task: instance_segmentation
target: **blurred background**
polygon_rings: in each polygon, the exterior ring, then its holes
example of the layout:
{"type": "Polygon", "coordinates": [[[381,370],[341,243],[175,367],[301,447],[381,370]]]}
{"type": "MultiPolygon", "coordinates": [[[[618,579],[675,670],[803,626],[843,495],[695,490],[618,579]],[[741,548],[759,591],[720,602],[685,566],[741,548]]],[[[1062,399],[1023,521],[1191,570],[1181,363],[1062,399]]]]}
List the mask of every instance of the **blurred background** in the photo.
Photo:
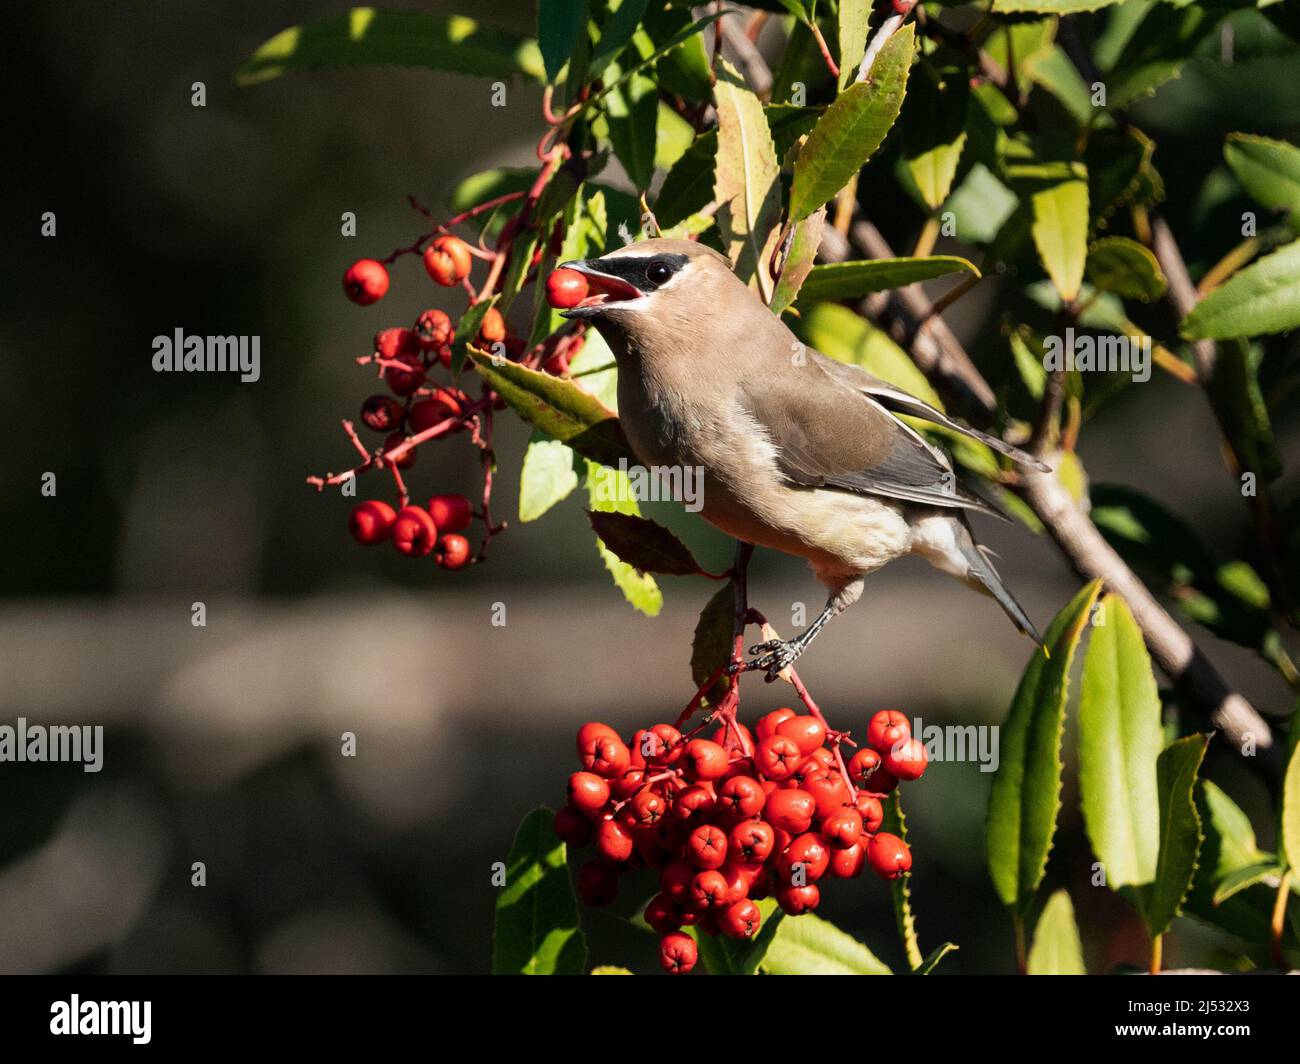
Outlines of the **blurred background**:
{"type": "MultiPolygon", "coordinates": [[[[0,970],[19,972],[486,972],[491,959],[492,861],[504,860],[518,819],[536,804],[561,805],[578,723],[600,718],[624,731],[674,716],[693,693],[687,662],[695,616],[714,589],[700,580],[662,579],[667,604],[655,620],[631,611],[607,578],[576,498],[531,525],[517,524],[518,465],[529,433],[511,416],[499,417],[497,509],[514,526],[492,544],[489,563],[454,574],[351,542],[345,526],[350,500],[309,490],[303,477],[353,463],[338,419],[353,416],[373,382],[354,362],[380,327],[409,324],[426,305],[462,310],[410,257],[396,266],[388,299],[364,309],[341,298],[339,276],[350,260],[408,244],[423,230],[408,193],[440,210],[457,180],[493,165],[532,165],[541,90],[513,84],[507,108],[492,108],[486,81],[401,69],[326,71],[236,90],[234,67],[280,28],[348,6],[316,0],[26,5],[10,13],[3,65],[5,285],[0,286],[0,411],[8,431],[0,479],[6,515],[0,565],[0,723],[103,724],[106,762],[97,775],[70,764],[0,764],[0,970]],[[152,337],[173,332],[261,335],[261,380],[152,372],[152,337]],[[357,212],[358,236],[340,236],[341,212],[357,212]],[[57,215],[57,238],[39,236],[44,211],[57,215]],[[357,757],[339,756],[344,731],[357,734],[357,757]],[[43,473],[57,474],[57,496],[41,496],[43,473]],[[206,604],[207,627],[191,626],[193,603],[206,604]],[[207,886],[191,886],[191,865],[205,863],[207,886]],[[190,105],[197,81],[206,83],[207,106],[190,105]]],[[[907,560],[870,579],[864,603],[826,631],[800,668],[833,723],[860,729],[874,709],[897,706],[934,724],[998,722],[1031,649],[990,602],[907,560]]],[[[1251,532],[1202,395],[1161,375],[1109,405],[1085,430],[1080,451],[1092,479],[1142,488],[1190,520],[1224,557],[1239,555],[1251,532]]],[[[949,972],[1010,971],[1012,932],[984,870],[983,819],[990,778],[971,764],[939,764],[905,795],[915,857],[913,892],[923,949],[954,940],[949,972]]],[[[1270,45],[1228,64],[1207,55],[1140,107],[1173,194],[1171,224],[1208,224],[1204,204],[1178,201],[1174,174],[1220,169],[1222,134],[1235,129],[1293,137],[1300,114],[1300,61],[1270,45]]],[[[1049,877],[1072,890],[1092,966],[1142,961],[1145,938],[1123,903],[1086,885],[1091,861],[1069,790],[1049,877]]],[[[1078,584],[1052,548],[1019,526],[979,522],[1009,584],[1042,627],[1078,584]]],[[[885,884],[863,880],[828,890],[823,912],[895,965],[901,962],[885,884]]],[[[655,941],[623,920],[652,890],[649,878],[630,883],[612,912],[584,913],[593,961],[652,970],[655,941]]],[[[821,590],[797,561],[760,553],[751,574],[751,599],[786,631],[796,602],[816,612],[821,590]]],[[[477,454],[461,437],[422,452],[408,479],[416,494],[476,490],[477,454]]],[[[1230,681],[1266,712],[1290,708],[1286,685],[1246,651],[1195,633],[1230,681]]],[[[997,282],[988,282],[949,316],[981,361],[1007,357],[997,334],[997,282]]],[[[713,569],[728,564],[729,543],[671,506],[648,506],[649,515],[675,528],[713,569]]],[[[1184,919],[1166,947],[1170,967],[1213,961],[1217,936],[1184,919]]],[[[1266,808],[1266,796],[1228,759],[1213,755],[1207,770],[1250,812],[1266,808]]],[[[743,700],[746,720],[788,701],[788,691],[750,679],[743,700]]],[[[497,0],[491,22],[530,31],[532,3],[497,0]]],[[[920,217],[885,204],[875,220],[901,243],[920,217]]],[[[1295,459],[1300,426],[1295,409],[1274,412],[1282,452],[1295,459]]],[[[463,2],[400,6],[483,15],[463,2]]]]}

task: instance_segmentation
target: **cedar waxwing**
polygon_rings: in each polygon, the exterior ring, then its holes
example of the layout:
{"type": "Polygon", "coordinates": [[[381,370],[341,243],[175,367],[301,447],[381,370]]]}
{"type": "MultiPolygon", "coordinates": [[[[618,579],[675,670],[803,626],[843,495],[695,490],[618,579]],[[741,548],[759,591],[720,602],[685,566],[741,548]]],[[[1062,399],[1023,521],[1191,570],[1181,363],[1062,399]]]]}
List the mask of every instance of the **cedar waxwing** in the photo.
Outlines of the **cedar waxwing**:
{"type": "Polygon", "coordinates": [[[962,432],[1023,464],[1047,470],[1039,460],[1001,441],[963,425],[856,366],[837,362],[805,346],[732,271],[725,257],[699,243],[650,238],[594,259],[562,264],[585,275],[592,295],[564,315],[592,322],[611,347],[617,361],[619,418],[633,450],[643,465],[703,468],[702,516],[735,539],[805,558],[830,595],[823,611],[800,636],[750,648],[770,681],[795,660],[827,622],[862,596],[864,576],[905,553],[919,554],[933,565],[994,598],[1021,631],[1042,643],[1037,631],[972,538],[965,510],[1002,514],[959,484],[947,456],[895,415],[910,415],[962,432]]]}

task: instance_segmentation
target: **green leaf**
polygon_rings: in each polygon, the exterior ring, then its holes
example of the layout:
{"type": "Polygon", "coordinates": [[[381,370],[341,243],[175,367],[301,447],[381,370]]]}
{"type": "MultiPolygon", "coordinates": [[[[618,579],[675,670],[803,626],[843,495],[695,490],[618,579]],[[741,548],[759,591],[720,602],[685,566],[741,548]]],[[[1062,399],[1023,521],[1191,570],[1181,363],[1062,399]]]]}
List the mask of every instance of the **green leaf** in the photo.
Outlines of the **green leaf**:
{"type": "Polygon", "coordinates": [[[556,838],[553,827],[554,813],[544,806],[530,812],[519,825],[507,860],[506,883],[497,897],[492,964],[493,974],[582,974],[586,967],[586,941],[579,924],[576,899],[566,862],[566,845],[556,838]]]}
{"type": "Polygon", "coordinates": [[[586,0],[538,0],[537,29],[538,43],[543,59],[547,82],[554,83],[577,45],[578,33],[585,20],[586,10],[586,0]]]}
{"type": "Polygon", "coordinates": [[[596,462],[616,466],[620,459],[636,462],[615,415],[604,404],[574,383],[503,360],[495,366],[492,357],[477,349],[469,349],[474,367],[511,408],[541,432],[568,445],[579,454],[596,462]]]}
{"type": "Polygon", "coordinates": [[[473,174],[459,182],[453,189],[447,200],[449,208],[455,215],[510,192],[526,192],[533,184],[537,175],[536,169],[514,168],[498,168],[473,174]]]}
{"type": "Polygon", "coordinates": [[[992,11],[998,14],[1031,13],[1063,15],[1097,10],[1119,2],[1119,0],[993,0],[992,11]]]}
{"type": "Polygon", "coordinates": [[[1035,928],[1034,940],[1028,957],[1027,972],[1031,975],[1087,975],[1083,958],[1082,945],[1070,897],[1066,890],[1060,889],[1053,893],[1046,904],[1035,928]]]}
{"type": "Polygon", "coordinates": [[[1195,5],[1176,7],[1168,3],[1154,3],[1125,44],[1112,69],[1104,73],[1108,89],[1107,102],[1111,108],[1124,108],[1140,96],[1147,94],[1178,75],[1201,41],[1213,31],[1226,11],[1195,5]]]}
{"type": "Polygon", "coordinates": [[[1002,730],[1002,757],[990,794],[986,832],[988,864],[996,892],[1004,904],[1023,915],[1042,879],[1051,847],[1060,801],[1062,764],[1060,756],[1069,674],[1075,651],[1102,584],[1098,580],[1086,585],[1052,622],[1045,638],[1051,657],[1035,651],[1021,679],[1002,730]]]}
{"type": "Polygon", "coordinates": [[[634,974],[628,969],[623,967],[611,965],[602,965],[594,967],[590,974],[593,976],[629,976],[634,974]]]}
{"type": "Polygon", "coordinates": [[[1197,773],[1208,743],[1208,736],[1197,734],[1175,741],[1161,753],[1158,762],[1158,781],[1160,812],[1160,846],[1154,883],[1140,890],[1142,916],[1152,938],[1163,934],[1181,910],[1195,873],[1199,849],[1204,837],[1193,796],[1197,773]]]}
{"type": "MultiPolygon", "coordinates": [[[[890,882],[891,896],[896,922],[909,968],[916,972],[926,963],[920,948],[910,898],[910,875],[903,875],[890,882]]],[[[907,838],[906,820],[901,807],[901,797],[896,789],[885,801],[881,830],[895,835],[906,842],[907,838]]]]}
{"type": "Polygon", "coordinates": [[[806,913],[798,917],[781,921],[760,965],[760,971],[770,975],[887,975],[893,973],[867,947],[814,913],[806,913]]]}
{"type": "MultiPolygon", "coordinates": [[[[596,546],[608,572],[630,605],[651,618],[662,610],[663,596],[654,578],[624,561],[597,536],[596,546]]],[[[587,482],[590,511],[639,516],[639,510],[627,473],[624,468],[615,469],[594,461],[587,461],[587,482]]]]}
{"type": "MultiPolygon", "coordinates": [[[[728,581],[714,593],[701,611],[694,631],[690,664],[693,682],[698,690],[714,672],[730,660],[733,648],[735,607],[734,582],[728,581]]],[[[715,687],[721,691],[732,682],[724,676],[715,687]]]]}
{"type": "Polygon", "coordinates": [[[770,307],[773,312],[778,314],[794,302],[811,271],[822,239],[826,214],[825,208],[821,208],[795,225],[788,252],[775,287],[770,307]]]}
{"type": "Polygon", "coordinates": [[[498,296],[495,295],[488,299],[468,306],[457,323],[453,345],[452,364],[458,374],[471,362],[470,343],[479,343],[478,337],[479,329],[488,310],[497,304],[498,296]]]}
{"type": "Polygon", "coordinates": [[[964,270],[979,278],[981,271],[973,264],[960,256],[937,255],[925,257],[909,257],[815,265],[799,291],[804,301],[857,299],[874,292],[884,291],[964,270]]]}
{"type": "Polygon", "coordinates": [[[761,916],[759,931],[752,939],[739,940],[724,936],[694,935],[699,947],[700,958],[709,973],[715,975],[756,975],[784,919],[784,914],[778,907],[774,899],[766,898],[757,902],[761,916]]]}
{"type": "Polygon", "coordinates": [[[661,227],[667,228],[678,224],[710,203],[713,197],[715,162],[718,141],[716,131],[710,131],[699,136],[667,173],[654,203],[654,212],[661,227]]]}
{"type": "Polygon", "coordinates": [[[1084,82],[1073,62],[1063,48],[1058,44],[1035,56],[1025,64],[1026,70],[1035,85],[1039,85],[1060,103],[1076,125],[1081,127],[1089,124],[1095,113],[1089,86],[1084,82]]]}
{"type": "Polygon", "coordinates": [[[1107,885],[1114,889],[1151,883],[1154,878],[1159,849],[1159,802],[1156,765],[1162,746],[1161,707],[1154,675],[1141,632],[1123,598],[1109,593],[1100,602],[1085,660],[1079,709],[1079,778],[1080,800],[1087,832],[1094,853],[1105,869],[1107,885]]]}
{"type": "Polygon", "coordinates": [[[945,942],[930,953],[921,962],[911,973],[912,975],[923,976],[932,974],[944,957],[960,948],[955,943],[945,942]]]}
{"type": "Polygon", "coordinates": [[[795,166],[789,205],[790,218],[797,221],[826,203],[858,172],[880,145],[899,114],[905,93],[915,42],[914,27],[909,23],[891,37],[877,57],[870,81],[853,84],[838,96],[814,126],[795,166]]]}
{"type": "Polygon", "coordinates": [[[1116,236],[1103,238],[1092,245],[1087,254],[1086,273],[1089,281],[1100,290],[1114,293],[1125,298],[1135,298],[1145,302],[1161,297],[1166,292],[1167,282],[1153,253],[1143,245],[1129,238],[1116,236]]]}
{"type": "Polygon", "coordinates": [[[1088,185],[1085,179],[1074,178],[1046,184],[1032,192],[1031,205],[1033,221],[1031,231],[1041,262],[1063,300],[1073,300],[1077,298],[1082,283],[1087,252],[1088,214],[1088,185]]]}
{"type": "Polygon", "coordinates": [[[1163,184],[1152,163],[1155,146],[1153,141],[1136,128],[1130,127],[1122,130],[1106,128],[1094,130],[1089,137],[1084,157],[1089,183],[1089,208],[1093,229],[1104,229],[1118,212],[1133,205],[1145,205],[1163,198],[1163,184]]]}
{"type": "Polygon", "coordinates": [[[1180,330],[1183,337],[1189,339],[1223,339],[1264,335],[1287,331],[1300,325],[1300,241],[1295,241],[1241,270],[1207,295],[1182,322],[1180,330]]]}
{"type": "Polygon", "coordinates": [[[286,29],[262,44],[237,70],[236,83],[244,87],[300,70],[361,65],[396,65],[449,71],[505,79],[518,72],[540,81],[546,78],[542,54],[534,40],[513,32],[486,27],[472,18],[400,11],[381,11],[371,8],[354,8],[345,14],[328,17],[286,29]]]}
{"type": "Polygon", "coordinates": [[[1265,883],[1276,890],[1278,881],[1285,868],[1275,860],[1250,865],[1236,870],[1220,880],[1213,896],[1213,901],[1216,907],[1249,887],[1259,883],[1265,883]]]}
{"type": "Polygon", "coordinates": [[[1269,409],[1262,392],[1259,377],[1259,353],[1245,340],[1229,340],[1219,343],[1213,373],[1205,388],[1241,471],[1252,471],[1267,482],[1281,476],[1283,463],[1273,431],[1269,409]]]}
{"type": "Polygon", "coordinates": [[[536,520],[571,493],[578,486],[579,478],[574,466],[575,458],[573,451],[567,445],[536,431],[530,440],[522,465],[519,507],[519,521],[526,522],[536,520]]]}
{"type": "Polygon", "coordinates": [[[613,9],[605,21],[593,51],[586,76],[586,81],[594,81],[602,75],[611,62],[617,59],[633,38],[647,7],[647,0],[607,0],[609,7],[613,9]]]}
{"type": "Polygon", "coordinates": [[[943,205],[951,189],[965,143],[970,92],[968,78],[963,67],[961,72],[942,78],[938,72],[926,63],[911,80],[905,117],[902,124],[903,158],[926,206],[935,212],[943,205]]]}
{"type": "Polygon", "coordinates": [[[737,274],[757,289],[766,303],[771,301],[772,283],[768,270],[780,215],[780,167],[761,103],[734,68],[723,62],[715,88],[718,128],[714,197],[720,205],[719,223],[737,274]]]}
{"type": "Polygon", "coordinates": [[[610,141],[632,184],[639,191],[647,189],[655,169],[658,99],[657,87],[653,79],[643,74],[634,74],[622,84],[612,89],[606,100],[606,114],[610,141]]]}
{"type": "Polygon", "coordinates": [[[853,82],[864,55],[869,31],[869,21],[872,10],[871,0],[840,0],[837,13],[837,28],[840,72],[837,86],[841,91],[853,82]]]}
{"type": "Polygon", "coordinates": [[[1264,137],[1232,132],[1228,137],[1224,152],[1226,161],[1249,195],[1258,202],[1272,210],[1286,212],[1293,227],[1300,225],[1300,149],[1289,143],[1264,137]]]}
{"type": "Polygon", "coordinates": [[[1300,744],[1296,744],[1292,751],[1284,779],[1279,834],[1281,854],[1292,868],[1300,868],[1300,744]]]}
{"type": "Polygon", "coordinates": [[[701,575],[703,571],[688,549],[673,533],[656,522],[640,516],[615,512],[588,511],[588,519],[598,536],[617,557],[640,571],[670,575],[701,575]]]}
{"type": "Polygon", "coordinates": [[[1197,802],[1205,838],[1192,888],[1184,904],[1188,912],[1249,942],[1265,943],[1269,937],[1274,892],[1259,884],[1249,886],[1215,903],[1215,895],[1221,883],[1242,869],[1272,859],[1258,848],[1253,829],[1244,812],[1212,781],[1202,780],[1197,792],[1197,802]]]}

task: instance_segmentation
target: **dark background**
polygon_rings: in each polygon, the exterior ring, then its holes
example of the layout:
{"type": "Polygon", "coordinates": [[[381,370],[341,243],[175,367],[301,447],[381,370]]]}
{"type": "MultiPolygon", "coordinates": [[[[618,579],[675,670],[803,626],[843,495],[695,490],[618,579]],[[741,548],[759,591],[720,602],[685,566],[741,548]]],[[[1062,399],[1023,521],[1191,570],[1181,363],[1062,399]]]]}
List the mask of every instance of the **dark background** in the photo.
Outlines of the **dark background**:
{"type": "MultiPolygon", "coordinates": [[[[485,971],[490,961],[491,862],[504,859],[516,822],[533,805],[561,803],[578,722],[601,718],[625,730],[674,716],[693,692],[686,666],[694,617],[713,587],[668,578],[660,618],[635,615],[608,582],[575,499],[532,526],[514,522],[524,428],[499,418],[498,510],[516,526],[494,543],[490,564],[452,575],[384,550],[361,552],[344,530],[349,501],[307,489],[303,477],[353,461],[338,424],[373,387],[353,361],[379,327],[406,324],[428,304],[460,310],[406,258],[382,304],[359,310],[340,297],[339,274],[350,260],[410,243],[423,227],[406,194],[442,209],[449,187],[477,169],[531,164],[541,90],[516,83],[506,109],[490,107],[488,82],[400,68],[319,72],[236,90],[234,67],[273,32],[346,4],[264,1],[26,5],[9,13],[3,59],[5,278],[0,290],[0,412],[7,430],[0,480],[5,516],[0,568],[0,722],[104,724],[107,765],[97,776],[72,765],[0,765],[0,967],[7,971],[485,971]],[[262,336],[262,380],[152,372],[152,337],[182,327],[188,332],[262,336]],[[358,733],[359,757],[339,757],[341,732],[358,733]],[[358,215],[358,237],[340,236],[341,212],[358,215]],[[57,213],[58,237],[38,235],[45,210],[57,213]],[[208,886],[190,886],[192,862],[206,862],[208,886]],[[58,474],[57,497],[40,496],[43,472],[58,474]],[[192,82],[207,84],[207,107],[190,106],[192,82]],[[195,601],[207,604],[207,628],[190,626],[195,601]],[[493,603],[506,604],[507,626],[490,625],[493,603]]],[[[832,721],[860,729],[874,709],[895,705],[934,723],[999,721],[1030,650],[990,603],[910,560],[872,578],[865,601],[819,640],[801,669],[832,721]]],[[[1240,203],[1187,197],[1221,161],[1222,134],[1235,129],[1294,137],[1300,109],[1300,60],[1245,22],[1230,67],[1207,55],[1137,110],[1159,145],[1175,230],[1194,225],[1193,276],[1236,242],[1240,203]]],[[[1086,429],[1080,451],[1092,478],[1145,489],[1192,521],[1226,558],[1249,540],[1246,510],[1219,456],[1217,431],[1200,394],[1159,373],[1106,408],[1086,429]]],[[[982,828],[989,778],[970,765],[938,765],[906,794],[916,859],[913,889],[923,947],[957,941],[949,971],[1008,971],[1011,932],[985,872],[982,828]]],[[[1092,966],[1142,961],[1144,936],[1121,902],[1087,884],[1090,860],[1069,783],[1050,879],[1071,885],[1092,966]]],[[[1077,585],[1050,546],[1019,527],[982,524],[1011,585],[1041,627],[1077,585]]],[[[893,963],[901,962],[884,884],[861,881],[828,889],[824,912],[893,963]]],[[[594,962],[651,968],[654,942],[619,920],[652,890],[643,880],[608,913],[585,913],[594,962]]],[[[785,629],[793,602],[817,608],[821,591],[797,561],[761,554],[751,575],[753,600],[785,629]]],[[[1230,680],[1267,712],[1288,708],[1286,687],[1247,652],[1197,634],[1230,680]]],[[[466,441],[422,454],[409,479],[417,492],[474,490],[478,463],[466,441]]],[[[996,286],[989,283],[950,317],[985,362],[1007,356],[996,340],[996,286]]],[[[1184,919],[1166,949],[1170,966],[1214,961],[1222,939],[1184,919]]],[[[722,537],[666,507],[650,507],[717,569],[730,555],[722,537]]],[[[1229,760],[1212,757],[1208,771],[1253,812],[1265,799],[1229,760]]],[[[877,221],[902,244],[920,219],[882,203],[877,221]]],[[[747,719],[788,699],[753,679],[744,696],[747,719]]],[[[500,0],[489,21],[528,30],[532,4],[500,0]]],[[[1283,454],[1297,456],[1295,409],[1275,411],[1283,454]]],[[[484,4],[405,5],[480,15],[484,4]]]]}

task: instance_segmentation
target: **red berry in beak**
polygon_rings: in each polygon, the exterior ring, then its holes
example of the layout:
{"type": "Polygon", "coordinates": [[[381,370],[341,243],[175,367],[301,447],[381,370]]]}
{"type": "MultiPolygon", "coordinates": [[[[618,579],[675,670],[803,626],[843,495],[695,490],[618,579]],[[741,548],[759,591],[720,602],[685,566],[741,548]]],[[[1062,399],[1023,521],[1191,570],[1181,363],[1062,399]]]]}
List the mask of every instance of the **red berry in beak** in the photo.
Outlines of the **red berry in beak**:
{"type": "Polygon", "coordinates": [[[588,286],[586,278],[579,272],[569,269],[557,269],[551,273],[546,283],[546,295],[549,306],[558,309],[570,309],[579,305],[588,294],[588,286]]]}

